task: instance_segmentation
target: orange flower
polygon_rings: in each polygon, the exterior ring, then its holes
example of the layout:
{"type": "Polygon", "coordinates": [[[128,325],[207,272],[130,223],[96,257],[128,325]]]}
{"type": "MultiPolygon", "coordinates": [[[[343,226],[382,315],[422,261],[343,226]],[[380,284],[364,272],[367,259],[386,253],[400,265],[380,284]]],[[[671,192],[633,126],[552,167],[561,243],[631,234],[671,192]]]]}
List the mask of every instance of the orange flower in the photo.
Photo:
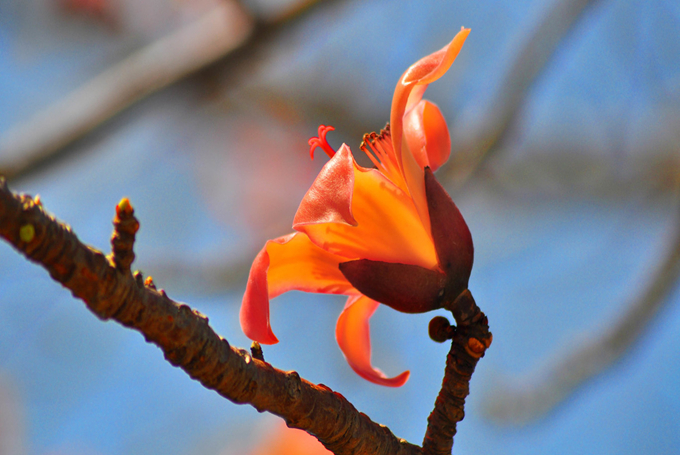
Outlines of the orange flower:
{"type": "Polygon", "coordinates": [[[333,455],[316,438],[303,430],[287,427],[285,423],[281,421],[270,431],[265,434],[264,438],[249,455],[333,455]]]}
{"type": "Polygon", "coordinates": [[[301,202],[293,222],[294,233],[267,242],[253,263],[240,313],[241,326],[248,337],[266,345],[278,342],[271,329],[269,318],[269,300],[289,290],[348,295],[348,300],[337,322],[336,339],[350,366],[365,379],[385,386],[402,386],[408,378],[409,372],[390,378],[371,365],[369,329],[368,321],[380,302],[405,313],[418,313],[433,310],[456,298],[467,286],[473,260],[472,240],[467,226],[456,206],[431,173],[447,160],[450,152],[450,140],[447,125],[438,107],[422,98],[427,85],[442,76],[456,58],[469,32],[463,28],[447,46],[415,63],[401,77],[394,94],[389,126],[379,134],[365,135],[361,148],[374,163],[375,168],[363,168],[356,163],[348,146],[344,144],[335,152],[324,137],[332,127],[320,126],[318,137],[310,139],[311,155],[320,146],[330,158],[301,202]]]}

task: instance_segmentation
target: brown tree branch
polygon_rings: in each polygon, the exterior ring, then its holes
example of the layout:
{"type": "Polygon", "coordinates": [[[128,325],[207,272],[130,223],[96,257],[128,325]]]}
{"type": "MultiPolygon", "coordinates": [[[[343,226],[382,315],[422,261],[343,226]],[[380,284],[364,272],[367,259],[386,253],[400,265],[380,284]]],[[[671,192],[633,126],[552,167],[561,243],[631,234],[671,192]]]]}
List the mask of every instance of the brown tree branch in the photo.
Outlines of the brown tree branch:
{"type": "Polygon", "coordinates": [[[435,317],[430,324],[430,337],[439,342],[452,338],[452,345],[447,358],[445,374],[440,392],[435,402],[435,406],[428,419],[428,425],[423,444],[423,455],[451,455],[453,440],[457,430],[457,423],[463,420],[465,399],[469,393],[469,383],[477,363],[491,343],[492,338],[486,317],[477,306],[469,290],[465,290],[447,309],[452,310],[457,326],[452,328],[444,317],[435,317]]]}
{"type": "Polygon", "coordinates": [[[374,423],[364,414],[359,412],[343,396],[323,385],[315,385],[303,379],[294,371],[285,372],[277,369],[242,350],[234,347],[212,330],[206,317],[186,305],[174,301],[162,290],[157,290],[150,279],[143,283],[141,273],[130,273],[134,235],[139,225],[126,198],[116,207],[115,230],[112,240],[113,252],[109,257],[83,244],[69,228],[44,212],[40,202],[25,195],[15,195],[9,191],[4,178],[0,177],[0,235],[28,259],[43,266],[53,278],[71,291],[75,297],[81,298],[95,315],[104,320],[111,319],[140,332],[146,340],[160,347],[168,362],[183,369],[190,377],[237,404],[250,404],[259,411],[267,411],[284,418],[289,426],[304,429],[318,438],[329,450],[338,455],[362,454],[369,455],[421,455],[421,448],[394,436],[387,427],[374,423]]]}
{"type": "Polygon", "coordinates": [[[457,423],[463,419],[465,398],[469,393],[469,382],[477,363],[491,343],[488,321],[467,290],[448,306],[458,324],[454,329],[445,318],[435,317],[430,326],[430,336],[438,342],[452,339],[441,390],[429,419],[423,449],[393,435],[387,427],[375,423],[338,393],[323,385],[315,385],[303,379],[295,371],[283,372],[265,362],[259,344],[253,343],[250,353],[231,346],[209,326],[207,316],[169,298],[164,290],[158,290],[150,276],[144,281],[140,272],[131,273],[130,266],[134,259],[133,245],[139,225],[130,202],[125,198],[117,205],[112,238],[112,253],[108,256],[80,242],[70,228],[45,213],[39,198],[13,194],[8,188],[4,177],[0,177],[0,235],[28,259],[43,266],[53,278],[86,303],[87,307],[102,320],[112,319],[141,333],[147,341],[157,345],[171,364],[180,367],[191,377],[234,403],[251,405],[259,411],[267,411],[283,418],[290,427],[302,429],[317,437],[335,455],[450,455],[457,423]]]}

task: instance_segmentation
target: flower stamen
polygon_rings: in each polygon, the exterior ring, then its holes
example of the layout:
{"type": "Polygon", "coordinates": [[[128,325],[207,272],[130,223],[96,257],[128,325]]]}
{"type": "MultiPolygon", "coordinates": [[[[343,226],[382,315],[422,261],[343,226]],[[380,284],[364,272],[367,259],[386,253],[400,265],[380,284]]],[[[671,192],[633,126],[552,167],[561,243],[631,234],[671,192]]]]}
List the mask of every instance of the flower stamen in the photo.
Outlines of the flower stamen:
{"type": "Polygon", "coordinates": [[[372,140],[377,136],[375,132],[371,133],[368,133],[364,135],[362,143],[360,144],[360,148],[368,157],[373,163],[378,170],[384,171],[384,167],[380,161],[376,157],[377,153],[373,147],[372,140]]]}
{"type": "Polygon", "coordinates": [[[335,155],[335,151],[329,144],[326,139],[326,135],[329,131],[333,131],[334,127],[330,126],[320,125],[318,129],[318,137],[313,137],[309,139],[308,143],[310,146],[310,156],[313,161],[314,156],[314,152],[317,148],[321,148],[331,159],[335,155]]]}
{"type": "Polygon", "coordinates": [[[378,134],[374,132],[364,135],[360,148],[369,158],[378,169],[395,183],[400,186],[403,181],[401,177],[395,154],[392,145],[389,122],[378,134]]]}
{"type": "Polygon", "coordinates": [[[392,148],[389,123],[385,128],[380,131],[380,135],[374,132],[364,135],[360,148],[374,163],[376,158],[382,164],[376,167],[381,168],[384,170],[389,169],[390,165],[394,164],[392,155],[394,155],[392,148]]]}

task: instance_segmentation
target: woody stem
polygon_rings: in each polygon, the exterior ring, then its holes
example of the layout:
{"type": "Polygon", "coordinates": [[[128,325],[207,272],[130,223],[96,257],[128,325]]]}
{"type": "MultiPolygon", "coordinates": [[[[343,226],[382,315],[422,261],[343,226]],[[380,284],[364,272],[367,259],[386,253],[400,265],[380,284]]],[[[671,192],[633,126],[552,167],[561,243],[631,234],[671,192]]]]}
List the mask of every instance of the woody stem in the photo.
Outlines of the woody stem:
{"type": "Polygon", "coordinates": [[[452,345],[447,357],[446,367],[441,389],[435,403],[434,409],[428,418],[428,425],[423,444],[423,455],[450,455],[453,447],[453,438],[456,433],[457,423],[463,420],[465,399],[469,393],[469,383],[477,363],[491,343],[492,336],[489,330],[487,318],[476,304],[469,290],[465,290],[453,303],[447,306],[454,316],[457,326],[453,332],[452,345]]]}
{"type": "Polygon", "coordinates": [[[54,279],[84,301],[90,311],[103,320],[113,320],[142,334],[147,341],[158,345],[169,363],[182,369],[192,378],[236,404],[249,404],[259,411],[266,411],[284,418],[289,426],[305,430],[314,435],[335,455],[421,455],[420,448],[396,437],[387,427],[378,424],[356,409],[346,398],[323,385],[313,384],[301,378],[297,372],[279,370],[262,360],[261,352],[253,355],[231,345],[211,328],[207,318],[185,304],[174,301],[161,289],[157,289],[150,277],[144,280],[139,272],[131,273],[134,237],[139,225],[130,203],[126,199],[117,205],[114,223],[113,253],[108,256],[82,243],[69,227],[57,221],[43,210],[40,202],[26,195],[16,195],[9,190],[4,178],[0,175],[0,236],[28,259],[44,267],[54,279]]]}

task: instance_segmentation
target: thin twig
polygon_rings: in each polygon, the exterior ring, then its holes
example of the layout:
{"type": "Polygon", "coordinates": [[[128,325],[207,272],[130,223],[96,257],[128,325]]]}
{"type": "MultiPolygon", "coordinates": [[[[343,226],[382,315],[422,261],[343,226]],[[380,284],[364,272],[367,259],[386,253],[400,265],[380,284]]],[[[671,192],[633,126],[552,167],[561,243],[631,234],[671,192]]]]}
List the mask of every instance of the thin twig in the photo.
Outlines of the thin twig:
{"type": "Polygon", "coordinates": [[[159,346],[170,363],[181,368],[195,380],[237,404],[249,404],[261,411],[267,411],[284,418],[289,426],[304,429],[318,438],[329,450],[338,455],[362,454],[367,455],[420,455],[423,451],[418,447],[396,438],[388,428],[373,422],[339,394],[324,385],[315,385],[303,379],[294,371],[285,372],[255,358],[244,350],[232,347],[208,325],[208,319],[188,306],[174,301],[148,279],[144,283],[140,273],[131,274],[129,267],[131,248],[138,225],[129,201],[124,200],[118,205],[113,240],[113,253],[109,257],[82,243],[69,228],[44,212],[40,203],[25,195],[15,195],[8,190],[4,178],[0,177],[0,235],[28,259],[44,267],[53,279],[72,291],[74,296],[83,300],[91,311],[102,320],[112,319],[127,327],[137,330],[149,341],[159,346]]]}
{"type": "Polygon", "coordinates": [[[578,21],[589,8],[596,4],[599,0],[554,0],[534,26],[522,35],[521,42],[504,76],[493,94],[480,109],[479,123],[473,126],[471,131],[466,131],[462,142],[453,144],[454,150],[449,161],[440,172],[449,186],[461,187],[478,168],[487,155],[494,150],[498,150],[503,139],[513,124],[532,86],[578,21]]]}
{"type": "Polygon", "coordinates": [[[436,317],[430,324],[430,337],[439,342],[446,338],[452,338],[452,344],[447,359],[442,387],[436,400],[434,409],[428,418],[428,425],[423,444],[423,455],[450,455],[453,445],[453,439],[457,430],[457,423],[463,420],[465,399],[469,394],[469,383],[477,363],[484,355],[492,340],[486,316],[480,311],[470,292],[466,290],[447,308],[452,311],[457,324],[455,328],[450,328],[444,318],[436,317]]]}
{"type": "Polygon", "coordinates": [[[598,336],[586,342],[555,363],[547,364],[526,376],[522,381],[523,387],[514,387],[505,380],[485,401],[484,409],[489,417],[499,422],[521,424],[541,417],[561,403],[587,382],[610,368],[637,343],[661,309],[672,301],[668,297],[675,287],[680,277],[680,211],[674,234],[668,246],[668,254],[662,258],[651,281],[638,296],[629,303],[625,312],[619,319],[611,323],[608,330],[602,330],[598,336]]]}

